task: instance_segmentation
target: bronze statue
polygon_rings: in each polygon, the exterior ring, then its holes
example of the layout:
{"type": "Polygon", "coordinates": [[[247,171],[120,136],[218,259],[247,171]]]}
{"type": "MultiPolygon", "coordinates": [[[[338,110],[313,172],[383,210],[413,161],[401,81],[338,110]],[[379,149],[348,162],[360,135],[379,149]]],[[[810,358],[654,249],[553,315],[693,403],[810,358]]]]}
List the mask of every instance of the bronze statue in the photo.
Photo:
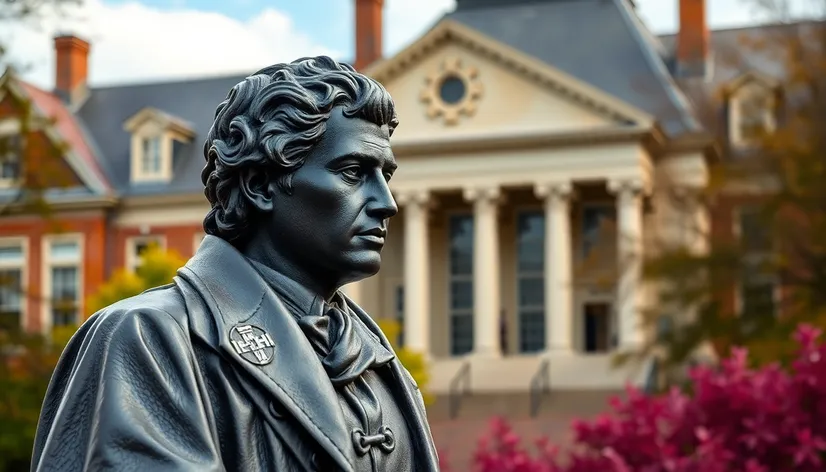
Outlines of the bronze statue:
{"type": "Polygon", "coordinates": [[[325,56],[266,67],[235,86],[219,106],[204,147],[207,163],[201,175],[212,208],[203,222],[207,237],[173,282],[105,308],[84,323],[67,347],[55,371],[41,413],[32,462],[32,471],[114,470],[165,471],[436,471],[439,467],[420,392],[373,320],[338,290],[342,285],[377,273],[389,219],[399,211],[387,185],[397,166],[388,141],[398,122],[391,97],[379,83],[325,56]]]}

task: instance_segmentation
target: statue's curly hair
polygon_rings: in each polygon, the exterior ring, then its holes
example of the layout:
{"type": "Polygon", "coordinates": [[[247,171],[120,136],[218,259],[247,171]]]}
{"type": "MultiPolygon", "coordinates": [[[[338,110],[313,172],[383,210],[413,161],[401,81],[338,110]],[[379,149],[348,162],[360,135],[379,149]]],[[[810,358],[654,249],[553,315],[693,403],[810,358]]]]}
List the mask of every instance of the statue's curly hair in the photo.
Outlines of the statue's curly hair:
{"type": "Polygon", "coordinates": [[[242,187],[266,193],[269,182],[274,178],[281,191],[292,193],[292,175],[305,161],[308,152],[323,136],[328,118],[335,107],[341,106],[345,116],[364,119],[380,126],[388,125],[391,136],[398,123],[393,100],[383,86],[374,80],[355,71],[353,67],[324,56],[299,59],[289,64],[278,64],[262,69],[235,85],[217,108],[214,121],[204,144],[204,154],[207,162],[201,174],[205,195],[212,206],[203,223],[205,232],[233,243],[242,243],[250,234],[250,223],[255,215],[255,208],[247,198],[242,187]]]}

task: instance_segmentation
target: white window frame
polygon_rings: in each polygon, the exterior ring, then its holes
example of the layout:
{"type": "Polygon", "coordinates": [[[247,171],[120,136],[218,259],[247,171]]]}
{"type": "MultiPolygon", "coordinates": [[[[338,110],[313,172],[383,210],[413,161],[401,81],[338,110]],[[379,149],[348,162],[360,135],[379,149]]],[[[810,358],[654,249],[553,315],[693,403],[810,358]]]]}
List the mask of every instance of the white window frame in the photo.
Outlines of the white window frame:
{"type": "MultiPolygon", "coordinates": [[[[742,215],[743,211],[750,208],[749,204],[735,207],[732,211],[732,220],[734,236],[740,241],[743,235],[741,221],[742,223],[742,215]]],[[[779,306],[781,299],[781,285],[776,276],[766,275],[764,280],[773,285],[772,296],[775,317],[779,316],[779,306]]],[[[735,289],[735,312],[737,316],[742,316],[745,305],[743,291],[744,281],[738,279],[735,289]]],[[[746,256],[757,258],[769,257],[773,254],[770,252],[757,254],[746,256]]],[[[763,277],[759,278],[762,282],[763,277]]]]}
{"type": "Polygon", "coordinates": [[[131,272],[135,272],[141,263],[140,257],[137,254],[137,245],[144,243],[150,243],[155,242],[162,249],[166,250],[166,237],[163,235],[144,235],[140,236],[135,236],[127,238],[125,246],[125,268],[131,272]]]}
{"type": "Polygon", "coordinates": [[[772,90],[761,84],[754,82],[750,82],[745,84],[732,93],[729,99],[728,114],[729,141],[734,148],[747,148],[755,146],[758,143],[745,137],[742,130],[743,119],[741,108],[746,100],[752,99],[756,97],[765,101],[765,106],[760,117],[767,133],[773,132],[776,128],[775,105],[774,97],[772,90]]]}
{"type": "Polygon", "coordinates": [[[25,331],[28,326],[28,302],[29,298],[28,293],[28,279],[29,273],[28,269],[29,253],[29,241],[28,237],[4,237],[0,239],[0,247],[20,247],[22,251],[22,261],[16,262],[9,262],[0,260],[0,269],[19,269],[21,274],[21,289],[20,326],[21,330],[25,331]]]}
{"type": "Polygon", "coordinates": [[[132,135],[131,152],[131,181],[136,183],[145,182],[168,182],[172,176],[172,139],[170,135],[162,130],[150,129],[146,129],[132,135]],[[144,169],[145,154],[144,141],[153,139],[158,139],[160,168],[153,172],[144,169]]]}
{"type": "Polygon", "coordinates": [[[84,282],[85,270],[84,264],[85,256],[85,239],[83,233],[68,233],[66,234],[56,234],[44,236],[42,240],[42,267],[43,307],[41,315],[41,326],[44,334],[48,335],[53,328],[51,295],[52,291],[52,269],[58,267],[77,267],[77,317],[76,322],[78,326],[84,317],[85,299],[85,286],[84,282]],[[78,246],[77,258],[53,260],[51,256],[51,246],[56,243],[73,242],[78,246]]]}

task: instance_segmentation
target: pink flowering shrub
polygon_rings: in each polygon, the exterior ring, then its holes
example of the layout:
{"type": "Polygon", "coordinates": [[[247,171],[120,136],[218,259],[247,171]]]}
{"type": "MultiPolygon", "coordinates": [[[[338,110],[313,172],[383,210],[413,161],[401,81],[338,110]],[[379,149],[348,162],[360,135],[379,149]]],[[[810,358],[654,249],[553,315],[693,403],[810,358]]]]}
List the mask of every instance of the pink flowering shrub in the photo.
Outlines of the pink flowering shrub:
{"type": "Polygon", "coordinates": [[[627,398],[610,400],[611,412],[590,422],[578,421],[573,424],[574,436],[573,445],[563,454],[543,439],[530,453],[520,439],[503,420],[495,420],[488,435],[481,440],[474,461],[474,470],[481,472],[786,472],[826,471],[826,345],[818,341],[821,332],[809,326],[801,326],[795,335],[799,348],[798,356],[788,372],[775,365],[755,370],[748,367],[746,350],[737,350],[718,367],[697,366],[690,373],[692,391],[689,395],[676,390],[660,396],[649,396],[629,387],[627,398]]]}

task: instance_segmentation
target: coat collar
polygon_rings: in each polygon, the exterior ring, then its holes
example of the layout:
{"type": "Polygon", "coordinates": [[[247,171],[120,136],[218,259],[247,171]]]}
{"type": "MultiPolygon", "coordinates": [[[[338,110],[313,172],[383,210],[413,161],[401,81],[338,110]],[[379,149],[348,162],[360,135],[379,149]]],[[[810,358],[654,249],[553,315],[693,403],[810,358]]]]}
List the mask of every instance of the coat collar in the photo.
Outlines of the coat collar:
{"type": "MultiPolygon", "coordinates": [[[[224,356],[231,360],[281,403],[327,452],[344,471],[354,470],[355,458],[350,436],[339,405],[338,397],[321,363],[307,360],[317,360],[317,355],[282,301],[248,260],[230,244],[217,237],[207,235],[193,258],[178,272],[178,276],[192,286],[209,309],[203,316],[193,316],[189,323],[194,331],[198,332],[224,356]],[[261,365],[250,362],[236,351],[231,342],[230,331],[238,325],[252,325],[262,329],[273,339],[272,361],[261,365]]],[[[388,341],[372,318],[348,298],[339,295],[364,324],[396,358],[389,365],[400,387],[400,408],[411,415],[408,419],[411,434],[416,442],[418,471],[438,471],[438,460],[427,421],[426,414],[409,375],[405,371],[388,341]]],[[[260,405],[266,413],[268,406],[260,405]]]]}
{"type": "MultiPolygon", "coordinates": [[[[247,260],[230,244],[217,237],[207,235],[196,253],[178,273],[179,277],[192,285],[202,298],[214,320],[215,336],[219,352],[243,370],[269,393],[273,395],[328,453],[343,470],[351,471],[355,462],[354,452],[337,396],[320,362],[307,362],[317,359],[317,355],[284,305],[247,260]],[[260,328],[271,337],[273,347],[268,350],[273,361],[261,365],[251,362],[236,351],[231,342],[231,329],[248,324],[260,328]]],[[[193,329],[198,329],[198,320],[192,320],[193,329]]],[[[203,326],[205,332],[212,331],[211,327],[203,326]]]]}

